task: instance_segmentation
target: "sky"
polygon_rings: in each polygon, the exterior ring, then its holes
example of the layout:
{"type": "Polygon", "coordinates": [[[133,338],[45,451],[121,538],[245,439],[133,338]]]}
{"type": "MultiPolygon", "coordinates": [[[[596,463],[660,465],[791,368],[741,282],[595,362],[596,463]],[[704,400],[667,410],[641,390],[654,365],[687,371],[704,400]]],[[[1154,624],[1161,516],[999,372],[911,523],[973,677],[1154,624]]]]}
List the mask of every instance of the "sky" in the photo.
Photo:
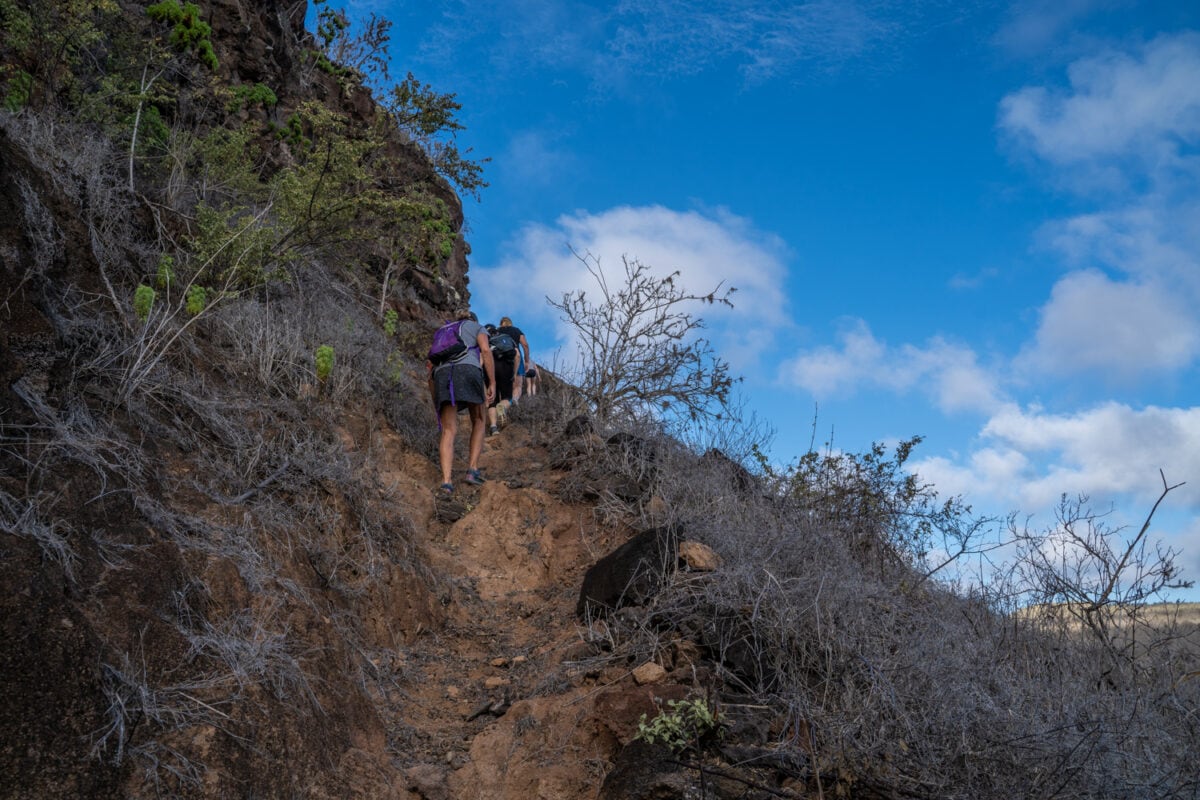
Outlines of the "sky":
{"type": "MultiPolygon", "coordinates": [[[[485,322],[509,314],[528,336],[534,361],[564,368],[574,357],[569,333],[545,298],[593,285],[574,251],[593,254],[610,275],[629,257],[664,274],[679,270],[683,287],[705,293],[719,285],[737,288],[732,309],[704,307],[708,339],[737,376],[744,409],[774,430],[771,458],[784,465],[816,443],[851,452],[920,435],[910,466],[944,496],[961,495],[980,513],[1017,514],[1036,528],[1050,527],[1061,495],[1086,495],[1111,526],[1139,526],[1167,482],[1177,484],[1155,516],[1151,536],[1178,550],[1185,578],[1200,575],[1200,3],[1108,0],[970,3],[945,0],[623,0],[607,3],[566,0],[353,0],[343,5],[356,20],[372,14],[391,20],[392,83],[407,73],[460,101],[458,146],[488,161],[479,200],[464,196],[473,306],[485,322]]],[[[1196,589],[1172,597],[1200,601],[1196,589]]]]}

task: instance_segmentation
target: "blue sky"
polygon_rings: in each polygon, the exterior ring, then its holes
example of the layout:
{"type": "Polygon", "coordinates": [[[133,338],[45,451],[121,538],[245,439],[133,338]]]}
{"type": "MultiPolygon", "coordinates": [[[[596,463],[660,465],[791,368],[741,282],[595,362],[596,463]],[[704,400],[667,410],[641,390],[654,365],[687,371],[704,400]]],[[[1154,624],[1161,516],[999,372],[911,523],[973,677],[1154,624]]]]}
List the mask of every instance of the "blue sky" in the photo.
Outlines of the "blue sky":
{"type": "Polygon", "coordinates": [[[1089,495],[1098,509],[1116,508],[1109,522],[1139,524],[1161,489],[1160,467],[1172,483],[1186,481],[1156,518],[1155,533],[1180,550],[1186,574],[1200,579],[1200,48],[1200,6],[1191,3],[1066,0],[1055,2],[632,0],[610,3],[539,0],[360,1],[347,4],[354,17],[372,13],[392,20],[393,81],[408,72],[462,102],[460,145],[492,159],[479,203],[465,197],[474,307],[485,320],[509,314],[529,335],[535,362],[567,364],[573,355],[566,332],[543,298],[589,285],[567,246],[593,253],[615,271],[625,255],[665,272],[680,269],[684,286],[706,292],[722,281],[737,288],[734,310],[705,309],[711,340],[743,380],[746,405],[776,430],[773,456],[784,463],[808,448],[816,407],[818,440],[848,451],[922,434],[914,467],[944,495],[961,494],[981,512],[1019,511],[1044,528],[1061,493],[1089,495]]]}

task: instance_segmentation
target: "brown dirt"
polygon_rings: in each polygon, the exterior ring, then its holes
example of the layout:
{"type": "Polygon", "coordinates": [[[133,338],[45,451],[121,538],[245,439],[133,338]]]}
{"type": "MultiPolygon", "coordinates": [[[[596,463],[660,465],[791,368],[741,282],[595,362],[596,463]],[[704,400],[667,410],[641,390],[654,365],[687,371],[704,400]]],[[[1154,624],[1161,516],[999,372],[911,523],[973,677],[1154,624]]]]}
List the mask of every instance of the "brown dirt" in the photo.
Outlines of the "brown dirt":
{"type": "Polygon", "coordinates": [[[584,571],[624,533],[601,527],[590,508],[563,504],[551,491],[562,475],[544,467],[548,455],[516,424],[487,440],[481,466],[489,481],[479,488],[458,481],[452,501],[434,495],[439,476],[433,463],[403,452],[392,433],[379,433],[371,446],[379,455],[379,474],[414,520],[429,567],[454,589],[444,598],[445,622],[416,636],[398,667],[395,689],[384,701],[395,728],[391,733],[413,797],[469,799],[594,798],[619,748],[631,739],[641,713],[654,713],[653,696],[682,697],[681,687],[635,688],[630,665],[607,664],[588,643],[588,632],[573,613],[584,571]],[[502,716],[483,710],[490,704],[501,705],[502,716]],[[438,518],[463,514],[451,523],[438,518]],[[439,516],[439,506],[453,508],[439,516]]]}

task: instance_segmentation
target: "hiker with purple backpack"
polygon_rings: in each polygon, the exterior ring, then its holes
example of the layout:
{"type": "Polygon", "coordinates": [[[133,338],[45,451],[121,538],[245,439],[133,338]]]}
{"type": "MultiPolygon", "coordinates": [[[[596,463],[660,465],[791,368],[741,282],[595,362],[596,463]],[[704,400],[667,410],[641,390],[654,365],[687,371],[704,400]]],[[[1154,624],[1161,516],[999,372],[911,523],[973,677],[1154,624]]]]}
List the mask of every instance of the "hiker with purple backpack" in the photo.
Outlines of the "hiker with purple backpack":
{"type": "Polygon", "coordinates": [[[459,404],[467,405],[471,422],[471,428],[466,482],[475,485],[484,483],[478,464],[485,438],[486,410],[495,395],[496,385],[493,359],[487,333],[478,323],[474,314],[463,307],[435,333],[426,363],[429,387],[440,426],[439,458],[442,474],[441,493],[453,493],[452,471],[459,404]]]}

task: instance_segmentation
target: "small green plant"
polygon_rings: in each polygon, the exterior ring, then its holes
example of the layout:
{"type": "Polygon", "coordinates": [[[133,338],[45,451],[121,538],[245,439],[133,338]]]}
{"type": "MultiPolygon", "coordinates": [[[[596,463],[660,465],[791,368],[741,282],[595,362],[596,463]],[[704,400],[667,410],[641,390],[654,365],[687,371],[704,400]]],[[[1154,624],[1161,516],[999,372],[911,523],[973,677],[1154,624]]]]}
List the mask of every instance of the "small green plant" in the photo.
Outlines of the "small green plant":
{"type": "Polygon", "coordinates": [[[212,30],[210,25],[201,19],[201,9],[194,3],[180,3],[176,0],[164,0],[146,7],[146,15],[156,21],[174,25],[169,39],[177,49],[194,51],[200,61],[213,70],[217,69],[218,63],[211,40],[212,30]]]}
{"type": "Polygon", "coordinates": [[[386,360],[384,377],[390,387],[397,387],[403,379],[404,358],[398,351],[392,351],[386,360]]]}
{"type": "Polygon", "coordinates": [[[133,303],[134,311],[140,321],[145,322],[149,316],[154,302],[156,298],[156,291],[150,286],[145,284],[141,284],[135,289],[133,303]]]}
{"type": "Polygon", "coordinates": [[[662,710],[654,719],[647,722],[647,716],[643,713],[638,724],[638,731],[634,738],[651,744],[660,743],[675,753],[681,753],[690,748],[698,748],[704,739],[714,734],[719,737],[722,732],[722,715],[701,697],[682,701],[668,700],[667,705],[669,710],[662,710]]]}
{"type": "Polygon", "coordinates": [[[232,91],[233,95],[228,107],[229,112],[234,112],[243,108],[249,108],[260,105],[268,109],[273,108],[278,102],[278,98],[271,88],[261,83],[250,85],[239,85],[234,87],[232,91]]]}
{"type": "MultiPolygon", "coordinates": [[[[2,105],[4,109],[13,112],[19,111],[28,104],[33,88],[33,76],[27,72],[17,69],[12,72],[12,77],[7,79],[7,85],[3,87],[2,105]]],[[[5,71],[0,71],[0,78],[5,77],[5,71]]]]}
{"type": "Polygon", "coordinates": [[[158,289],[166,291],[170,289],[175,277],[175,262],[172,256],[164,254],[159,261],[156,276],[156,284],[158,289]]]}
{"type": "Polygon", "coordinates": [[[193,285],[188,289],[186,297],[186,310],[191,316],[195,316],[203,312],[208,304],[208,292],[206,288],[198,285],[193,285]]]}
{"type": "Polygon", "coordinates": [[[323,383],[327,380],[331,373],[334,365],[334,349],[328,345],[323,345],[318,347],[315,353],[315,359],[316,373],[318,381],[323,383]]]}
{"type": "Polygon", "coordinates": [[[398,312],[394,309],[389,309],[384,316],[384,332],[389,338],[395,335],[399,317],[398,312]]]}

